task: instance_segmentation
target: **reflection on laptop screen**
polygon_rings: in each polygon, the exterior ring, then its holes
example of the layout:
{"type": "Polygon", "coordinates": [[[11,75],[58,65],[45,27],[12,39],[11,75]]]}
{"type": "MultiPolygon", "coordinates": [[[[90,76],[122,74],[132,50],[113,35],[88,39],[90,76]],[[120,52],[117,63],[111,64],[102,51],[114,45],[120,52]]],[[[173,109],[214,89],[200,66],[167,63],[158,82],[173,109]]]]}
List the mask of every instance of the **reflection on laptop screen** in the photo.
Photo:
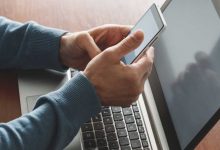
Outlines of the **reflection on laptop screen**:
{"type": "Polygon", "coordinates": [[[181,148],[184,149],[198,133],[219,108],[220,106],[220,20],[217,9],[220,8],[218,0],[173,0],[164,13],[168,26],[156,46],[156,56],[155,65],[168,107],[176,132],[181,148]]]}

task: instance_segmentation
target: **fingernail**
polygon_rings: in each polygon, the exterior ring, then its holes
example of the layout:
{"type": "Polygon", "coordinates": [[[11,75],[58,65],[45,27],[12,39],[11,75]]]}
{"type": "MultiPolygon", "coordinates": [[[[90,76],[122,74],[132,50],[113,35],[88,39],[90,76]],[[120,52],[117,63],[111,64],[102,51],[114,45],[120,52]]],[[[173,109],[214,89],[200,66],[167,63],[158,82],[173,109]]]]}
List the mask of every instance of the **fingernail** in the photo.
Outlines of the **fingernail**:
{"type": "Polygon", "coordinates": [[[147,52],[147,56],[151,58],[152,59],[154,59],[154,49],[155,48],[151,47],[147,50],[146,54],[147,52]]]}

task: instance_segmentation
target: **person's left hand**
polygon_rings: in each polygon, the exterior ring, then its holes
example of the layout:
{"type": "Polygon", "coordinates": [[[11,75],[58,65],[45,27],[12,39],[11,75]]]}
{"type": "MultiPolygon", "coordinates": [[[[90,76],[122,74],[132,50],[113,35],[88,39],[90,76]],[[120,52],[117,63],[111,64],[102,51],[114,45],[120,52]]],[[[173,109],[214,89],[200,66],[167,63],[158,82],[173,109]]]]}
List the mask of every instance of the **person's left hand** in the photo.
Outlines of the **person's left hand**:
{"type": "Polygon", "coordinates": [[[90,60],[100,53],[103,50],[118,43],[127,36],[131,28],[131,26],[121,25],[103,25],[86,31],[71,33],[69,33],[61,37],[60,54],[60,60],[63,65],[74,68],[80,70],[84,70],[90,60]]]}

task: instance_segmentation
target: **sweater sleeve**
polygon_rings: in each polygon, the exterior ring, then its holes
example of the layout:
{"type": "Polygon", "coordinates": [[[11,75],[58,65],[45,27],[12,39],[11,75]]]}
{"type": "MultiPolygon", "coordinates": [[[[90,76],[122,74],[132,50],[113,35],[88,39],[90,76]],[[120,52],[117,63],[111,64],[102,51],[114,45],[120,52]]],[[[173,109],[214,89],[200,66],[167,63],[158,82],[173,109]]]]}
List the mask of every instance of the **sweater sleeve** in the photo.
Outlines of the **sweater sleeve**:
{"type": "Polygon", "coordinates": [[[82,73],[78,73],[69,81],[58,90],[48,94],[39,98],[34,110],[30,113],[12,121],[4,124],[0,124],[0,149],[9,150],[40,150],[38,149],[44,150],[51,149],[56,150],[60,150],[64,148],[73,138],[77,133],[81,125],[99,112],[101,108],[99,101],[94,88],[87,79],[82,73]]]}
{"type": "Polygon", "coordinates": [[[18,22],[12,21],[3,17],[0,17],[0,69],[12,69],[10,68],[17,69],[50,69],[61,70],[66,69],[59,63],[59,56],[60,38],[66,31],[61,30],[47,27],[40,25],[34,22],[29,22],[25,24],[22,24],[18,22]]]}
{"type": "MultiPolygon", "coordinates": [[[[101,109],[100,102],[92,85],[82,73],[78,73],[69,81],[58,90],[43,96],[39,98],[34,110],[30,113],[7,123],[0,123],[0,150],[45,150],[49,149],[58,150],[62,149],[71,141],[78,131],[81,125],[90,118],[98,113],[101,109]]],[[[37,69],[44,68],[60,70],[64,70],[59,61],[59,49],[60,37],[66,32],[64,31],[45,27],[32,22],[22,24],[14,22],[0,16],[0,69],[9,69],[13,68],[24,69],[37,69]]]]}

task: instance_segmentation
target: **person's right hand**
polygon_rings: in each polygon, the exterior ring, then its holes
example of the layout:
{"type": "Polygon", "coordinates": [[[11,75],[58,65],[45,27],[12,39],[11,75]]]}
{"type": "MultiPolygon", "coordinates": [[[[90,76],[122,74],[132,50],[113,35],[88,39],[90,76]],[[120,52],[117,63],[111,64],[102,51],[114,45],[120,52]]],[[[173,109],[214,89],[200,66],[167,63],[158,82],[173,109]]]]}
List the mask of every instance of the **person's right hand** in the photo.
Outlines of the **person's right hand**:
{"type": "Polygon", "coordinates": [[[124,39],[119,43],[113,46],[108,48],[91,60],[84,71],[84,74],[90,81],[94,86],[98,95],[101,100],[101,104],[107,106],[128,106],[135,101],[136,101],[139,95],[144,89],[144,83],[150,73],[152,68],[153,60],[154,55],[153,48],[151,48],[136,62],[130,65],[127,65],[120,61],[122,57],[135,49],[140,45],[143,40],[144,35],[142,31],[138,31],[131,34],[124,39]]]}

